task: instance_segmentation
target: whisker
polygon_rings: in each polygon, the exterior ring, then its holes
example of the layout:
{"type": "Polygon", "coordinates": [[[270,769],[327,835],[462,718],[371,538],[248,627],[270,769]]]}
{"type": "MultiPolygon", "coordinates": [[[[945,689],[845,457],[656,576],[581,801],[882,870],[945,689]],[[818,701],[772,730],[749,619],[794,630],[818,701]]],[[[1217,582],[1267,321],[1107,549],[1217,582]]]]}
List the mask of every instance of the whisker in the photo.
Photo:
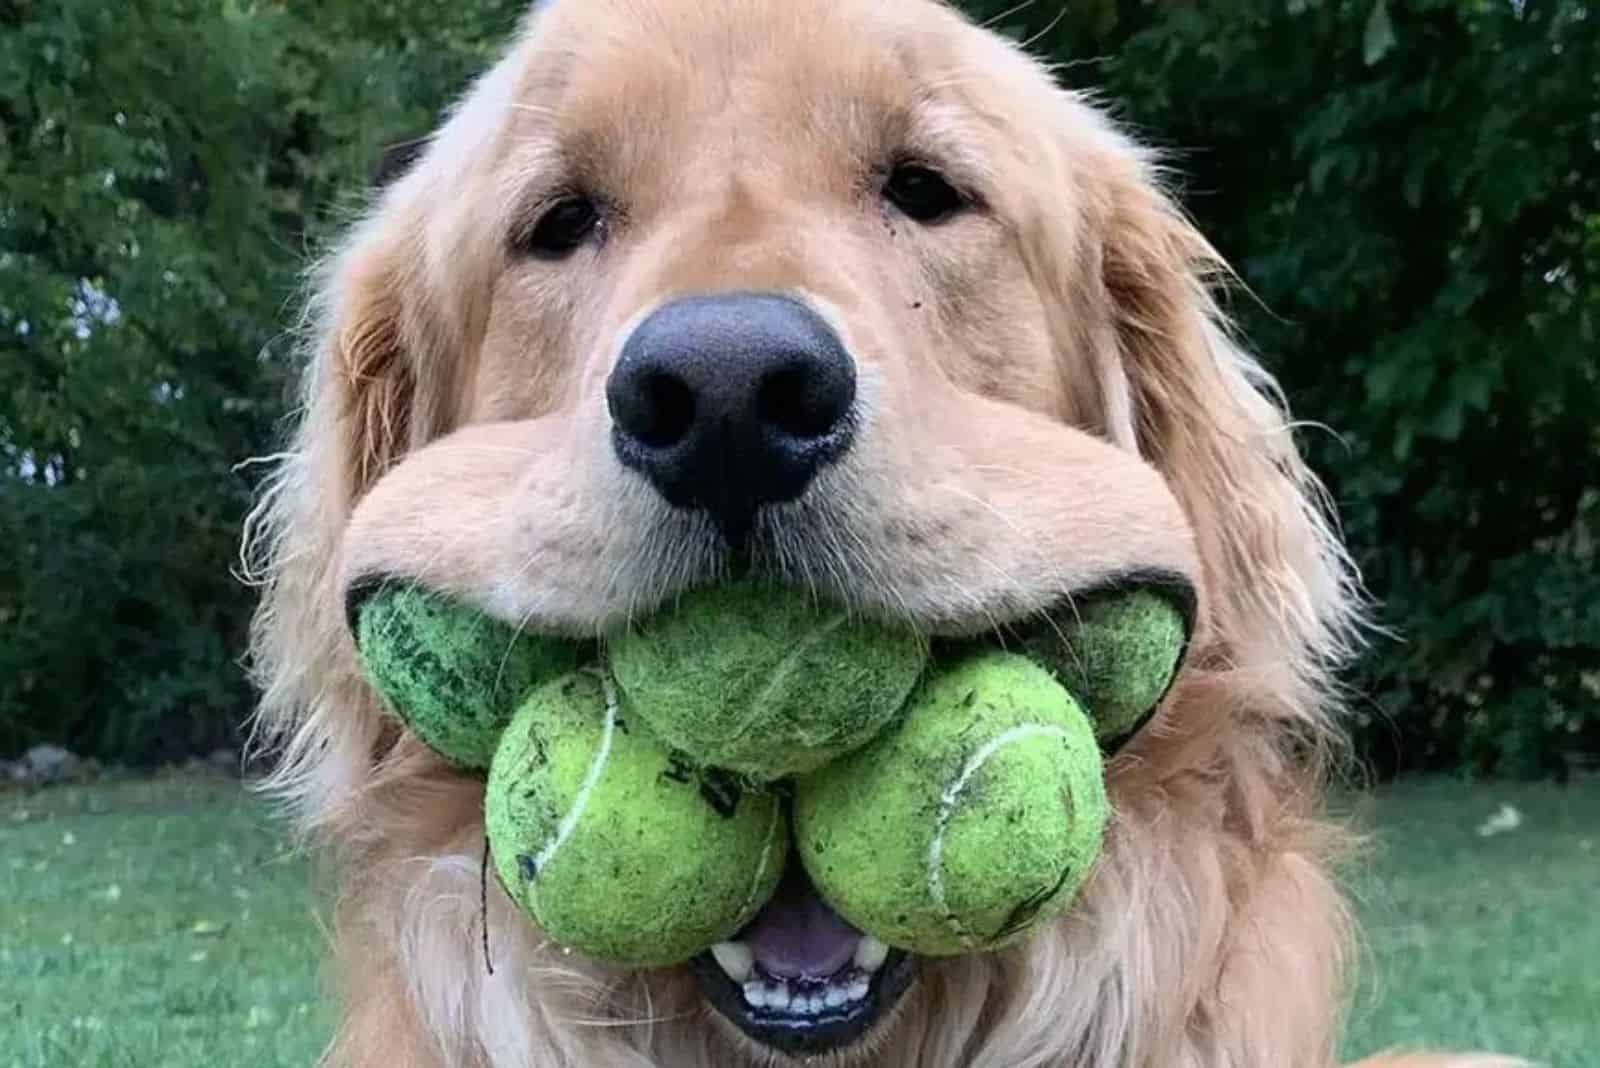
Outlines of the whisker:
{"type": "Polygon", "coordinates": [[[989,29],[1000,23],[1021,13],[1032,6],[1037,0],[1021,0],[1017,4],[991,17],[980,24],[981,28],[989,29]]]}
{"type": "Polygon", "coordinates": [[[1025,50],[1031,49],[1033,45],[1053,31],[1065,17],[1068,11],[1067,5],[1063,5],[1055,16],[1048,24],[1035,34],[1021,43],[1021,48],[1025,50]]]}
{"type": "Polygon", "coordinates": [[[1023,536],[1024,532],[1007,516],[991,503],[974,494],[950,485],[945,484],[937,487],[952,495],[968,500],[987,511],[1014,533],[1023,536]]]}

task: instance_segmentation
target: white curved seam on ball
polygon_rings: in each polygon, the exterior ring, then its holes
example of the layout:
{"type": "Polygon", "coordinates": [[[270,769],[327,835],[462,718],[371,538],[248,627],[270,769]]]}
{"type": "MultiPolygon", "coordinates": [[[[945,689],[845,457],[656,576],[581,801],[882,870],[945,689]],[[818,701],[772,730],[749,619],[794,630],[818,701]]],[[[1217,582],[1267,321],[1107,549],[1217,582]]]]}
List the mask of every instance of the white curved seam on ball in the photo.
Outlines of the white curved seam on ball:
{"type": "Polygon", "coordinates": [[[928,851],[928,895],[958,938],[969,941],[975,936],[965,929],[947,904],[942,874],[942,857],[945,837],[957,804],[968,783],[999,750],[1012,742],[1040,736],[1058,737],[1070,745],[1072,739],[1065,728],[1046,724],[1024,723],[1007,729],[994,737],[970,757],[960,773],[942,792],[934,832],[928,851]]]}
{"type": "Polygon", "coordinates": [[[600,744],[570,807],[558,826],[556,834],[534,858],[534,869],[536,878],[554,858],[558,850],[570,836],[578,824],[609,757],[618,715],[618,701],[614,683],[602,673],[600,677],[606,704],[606,716],[600,744]]]}
{"type": "Polygon", "coordinates": [[[752,723],[765,711],[788,678],[796,670],[803,655],[824,638],[847,621],[847,613],[841,611],[833,618],[823,623],[794,645],[777,664],[770,675],[767,682],[752,699],[739,733],[741,737],[752,723]]]}
{"type": "Polygon", "coordinates": [[[746,909],[757,900],[758,892],[769,864],[777,834],[779,819],[782,809],[781,804],[774,803],[764,846],[746,901],[746,909]]]}

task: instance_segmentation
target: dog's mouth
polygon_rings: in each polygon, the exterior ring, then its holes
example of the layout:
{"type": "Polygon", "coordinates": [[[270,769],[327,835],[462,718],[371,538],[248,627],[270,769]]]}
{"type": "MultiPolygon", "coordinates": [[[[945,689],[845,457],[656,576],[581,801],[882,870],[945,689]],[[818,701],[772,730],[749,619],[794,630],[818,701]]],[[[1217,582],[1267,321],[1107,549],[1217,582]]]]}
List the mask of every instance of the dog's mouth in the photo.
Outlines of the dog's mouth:
{"type": "Polygon", "coordinates": [[[735,940],[720,943],[690,962],[707,1002],[749,1037],[767,1046],[794,1055],[819,1054],[846,1046],[860,1039],[893,1008],[910,985],[915,973],[915,958],[855,929],[823,901],[798,863],[791,863],[776,894],[735,940]]]}

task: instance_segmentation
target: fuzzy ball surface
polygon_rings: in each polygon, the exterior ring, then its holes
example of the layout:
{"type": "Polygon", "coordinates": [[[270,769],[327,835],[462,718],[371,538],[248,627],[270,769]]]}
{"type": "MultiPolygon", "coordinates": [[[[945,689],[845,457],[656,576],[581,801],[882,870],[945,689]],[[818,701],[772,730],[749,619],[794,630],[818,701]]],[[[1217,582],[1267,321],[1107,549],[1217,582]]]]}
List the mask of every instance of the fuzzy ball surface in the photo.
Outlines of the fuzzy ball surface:
{"type": "Polygon", "coordinates": [[[524,697],[537,685],[573,670],[586,655],[583,645],[563,639],[521,632],[457,600],[413,585],[395,584],[370,595],[360,606],[355,632],[363,672],[392,711],[429,746],[457,767],[482,770],[489,766],[501,733],[524,697]]]}
{"type": "Polygon", "coordinates": [[[1015,654],[983,651],[934,672],[912,698],[904,720],[871,745],[797,782],[794,831],[801,860],[819,892],[848,922],[892,945],[929,956],[993,949],[1015,940],[1061,912],[1074,897],[1098,856],[1108,811],[1100,754],[1090,723],[1071,696],[1042,668],[1015,654]]]}
{"type": "Polygon", "coordinates": [[[547,684],[528,697],[505,734],[488,775],[485,816],[496,871],[507,892],[555,941],[598,959],[632,967],[678,963],[737,933],[773,893],[785,865],[789,836],[782,800],[771,794],[750,790],[732,776],[701,773],[671,753],[622,711],[612,681],[597,671],[583,669],[547,684]]]}
{"type": "Polygon", "coordinates": [[[1172,680],[1188,638],[1185,617],[1169,598],[1148,590],[1143,589],[1087,599],[1057,617],[1057,627],[1035,632],[1019,650],[1049,668],[1086,709],[1103,744],[1113,745],[1130,737],[1149,719],[1172,680]]]}
{"type": "Polygon", "coordinates": [[[806,592],[754,583],[734,583],[694,589],[638,627],[615,637],[608,646],[612,669],[631,709],[668,743],[704,766],[730,770],[762,782],[811,771],[867,742],[896,715],[916,683],[927,657],[925,640],[913,631],[850,615],[842,608],[821,604],[806,592]]]}

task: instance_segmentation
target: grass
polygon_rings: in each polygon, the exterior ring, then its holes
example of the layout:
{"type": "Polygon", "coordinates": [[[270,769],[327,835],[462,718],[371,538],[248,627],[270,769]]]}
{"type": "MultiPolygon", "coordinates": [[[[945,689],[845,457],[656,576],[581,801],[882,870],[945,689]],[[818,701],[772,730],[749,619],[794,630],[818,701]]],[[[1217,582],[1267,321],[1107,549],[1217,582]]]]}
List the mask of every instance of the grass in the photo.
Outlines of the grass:
{"type": "Polygon", "coordinates": [[[1368,953],[1347,1033],[1346,1051],[1353,1056],[1393,1046],[1429,1046],[1517,1053],[1553,1068],[1585,1068],[1596,1064],[1600,1045],[1600,778],[1588,777],[1563,788],[1552,784],[1470,784],[1448,779],[1405,780],[1357,802],[1362,823],[1376,831],[1375,851],[1348,879],[1363,921],[1368,953]],[[1519,828],[1484,838],[1478,829],[1506,804],[1521,816],[1519,828]]]}
{"type": "MultiPolygon", "coordinates": [[[[303,1068],[313,1062],[331,1022],[314,978],[322,937],[303,861],[289,854],[262,807],[227,779],[190,773],[0,796],[0,1068],[279,1066],[303,1068]]],[[[1375,849],[1348,877],[1363,914],[1370,951],[1345,1044],[1350,1057],[1393,1046],[1488,1048],[1522,1053],[1554,1068],[1581,1068],[1600,1042],[1600,778],[1569,786],[1465,783],[1432,779],[1401,783],[1355,801],[1359,817],[1377,833],[1375,849]],[[1506,803],[1523,817],[1519,829],[1485,838],[1476,829],[1506,803]]]]}
{"type": "Polygon", "coordinates": [[[245,1064],[302,1068],[313,1064],[330,1026],[315,981],[320,936],[303,863],[290,856],[259,804],[219,775],[184,774],[45,790],[34,794],[0,794],[0,1068],[156,1068],[245,1064]]]}

